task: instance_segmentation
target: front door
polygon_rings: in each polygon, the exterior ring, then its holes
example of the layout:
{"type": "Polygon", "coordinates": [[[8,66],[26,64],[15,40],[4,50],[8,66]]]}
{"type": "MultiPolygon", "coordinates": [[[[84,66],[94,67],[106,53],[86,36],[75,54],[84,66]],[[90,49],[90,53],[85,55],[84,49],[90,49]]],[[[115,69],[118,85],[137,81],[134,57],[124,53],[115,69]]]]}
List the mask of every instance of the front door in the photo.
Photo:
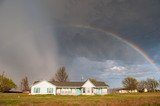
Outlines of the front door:
{"type": "Polygon", "coordinates": [[[81,90],[82,89],[78,88],[76,90],[76,95],[80,95],[81,94],[81,90]]]}
{"type": "Polygon", "coordinates": [[[99,96],[101,93],[101,89],[97,89],[96,91],[99,96]]]}

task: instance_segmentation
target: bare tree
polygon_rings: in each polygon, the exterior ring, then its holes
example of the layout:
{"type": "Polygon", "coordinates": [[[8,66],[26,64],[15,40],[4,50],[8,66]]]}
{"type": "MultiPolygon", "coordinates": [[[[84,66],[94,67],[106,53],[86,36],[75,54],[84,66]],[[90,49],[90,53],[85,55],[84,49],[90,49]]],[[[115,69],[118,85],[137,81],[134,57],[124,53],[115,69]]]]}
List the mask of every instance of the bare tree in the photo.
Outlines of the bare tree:
{"type": "Polygon", "coordinates": [[[154,79],[148,78],[146,81],[146,86],[149,91],[155,91],[159,84],[158,81],[154,79]]]}
{"type": "Polygon", "coordinates": [[[36,80],[38,81],[34,81],[33,84],[39,83],[41,81],[36,80]]]}
{"type": "Polygon", "coordinates": [[[59,68],[56,73],[55,76],[55,80],[61,82],[65,82],[69,81],[68,74],[66,71],[65,67],[64,66],[60,68],[59,68]]]}
{"type": "Polygon", "coordinates": [[[88,79],[92,82],[97,82],[97,79],[95,78],[90,78],[88,79]]]}
{"type": "Polygon", "coordinates": [[[139,82],[138,85],[138,90],[141,92],[143,92],[145,88],[146,90],[147,86],[147,82],[143,80],[139,82]]]}
{"type": "Polygon", "coordinates": [[[28,91],[29,91],[29,87],[28,78],[27,76],[25,77],[21,80],[21,89],[23,92],[28,91]]]}
{"type": "Polygon", "coordinates": [[[138,83],[137,79],[136,79],[132,77],[129,77],[125,78],[122,82],[122,83],[124,87],[125,88],[129,90],[133,90],[137,89],[138,83]]]}
{"type": "Polygon", "coordinates": [[[55,82],[56,81],[54,77],[50,79],[50,82],[55,82]]]}

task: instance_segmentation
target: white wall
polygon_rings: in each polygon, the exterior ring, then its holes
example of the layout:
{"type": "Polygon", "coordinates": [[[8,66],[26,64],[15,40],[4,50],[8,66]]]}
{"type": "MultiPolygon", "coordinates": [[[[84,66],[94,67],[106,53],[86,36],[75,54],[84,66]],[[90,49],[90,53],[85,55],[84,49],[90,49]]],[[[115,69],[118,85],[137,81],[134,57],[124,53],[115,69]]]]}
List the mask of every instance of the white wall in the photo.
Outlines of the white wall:
{"type": "Polygon", "coordinates": [[[83,85],[82,87],[87,88],[95,87],[93,83],[89,80],[87,80],[83,85]]]}
{"type": "Polygon", "coordinates": [[[93,88],[95,87],[91,81],[89,80],[87,80],[82,87],[85,88],[85,92],[84,94],[82,90],[82,95],[93,95],[94,93],[94,89],[93,88]],[[92,91],[93,91],[93,92],[92,93],[92,91]]]}
{"type": "Polygon", "coordinates": [[[107,93],[107,88],[103,88],[102,91],[102,95],[108,94],[107,93]]]}
{"type": "Polygon", "coordinates": [[[63,89],[59,88],[58,88],[56,92],[58,96],[59,95],[76,95],[76,89],[72,88],[61,88],[63,89]]]}
{"type": "Polygon", "coordinates": [[[36,84],[31,87],[31,93],[32,95],[39,94],[52,94],[56,95],[56,86],[52,84],[47,81],[42,81],[36,84]],[[53,93],[47,93],[47,88],[53,88],[53,93]],[[36,93],[34,92],[34,88],[40,88],[40,93],[36,93]]]}

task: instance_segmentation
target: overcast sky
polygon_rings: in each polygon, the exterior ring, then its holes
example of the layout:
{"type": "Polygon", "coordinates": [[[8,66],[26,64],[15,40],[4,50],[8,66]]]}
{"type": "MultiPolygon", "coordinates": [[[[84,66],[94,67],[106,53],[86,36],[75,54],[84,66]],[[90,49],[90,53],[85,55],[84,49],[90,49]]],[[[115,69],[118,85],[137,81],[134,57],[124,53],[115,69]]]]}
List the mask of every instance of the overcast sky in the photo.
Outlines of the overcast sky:
{"type": "Polygon", "coordinates": [[[122,79],[128,76],[132,76],[138,79],[154,78],[159,80],[160,70],[159,72],[160,58],[160,0],[0,0],[0,72],[5,71],[5,74],[13,79],[18,84],[24,76],[28,76],[31,83],[36,80],[51,79],[58,68],[62,66],[65,66],[69,74],[71,81],[81,81],[81,76],[85,80],[91,77],[101,81],[107,82],[112,87],[120,87],[122,79]]]}

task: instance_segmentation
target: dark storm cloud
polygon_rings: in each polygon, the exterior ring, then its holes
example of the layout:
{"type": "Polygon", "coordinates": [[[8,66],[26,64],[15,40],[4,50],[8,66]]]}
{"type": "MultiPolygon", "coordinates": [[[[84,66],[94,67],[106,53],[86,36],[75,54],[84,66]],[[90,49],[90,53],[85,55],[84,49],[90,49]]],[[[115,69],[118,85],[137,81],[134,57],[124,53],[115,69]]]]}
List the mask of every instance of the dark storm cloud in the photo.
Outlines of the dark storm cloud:
{"type": "MultiPolygon", "coordinates": [[[[86,62],[82,67],[79,62],[74,62],[77,60],[73,59],[79,57],[84,57],[93,61],[100,61],[98,62],[104,61],[108,59],[115,60],[121,60],[121,62],[125,62],[126,66],[128,63],[133,64],[131,69],[131,67],[126,70],[138,69],[134,72],[129,72],[124,74],[129,75],[133,75],[139,77],[144,74],[146,68],[135,65],[137,62],[142,64],[147,62],[139,53],[129,46],[111,36],[98,31],[89,29],[81,28],[74,28],[74,25],[89,26],[97,28],[102,29],[107,32],[115,32],[121,37],[125,39],[130,40],[135,43],[141,48],[142,48],[148,53],[152,55],[150,48],[154,45],[156,51],[159,38],[159,26],[158,22],[160,21],[159,15],[160,4],[158,0],[153,1],[147,0],[143,0],[139,1],[139,0],[134,1],[124,0],[98,0],[100,1],[95,0],[79,1],[71,0],[66,1],[47,1],[53,6],[48,8],[50,17],[52,17],[53,26],[54,25],[59,27],[56,30],[56,37],[58,42],[59,52],[63,58],[62,61],[66,61],[65,63],[74,74],[75,77],[78,71],[81,75],[83,70],[90,70],[85,72],[85,76],[88,72],[88,78],[90,74],[91,75],[96,75],[98,76],[101,69],[91,68],[87,67],[89,63],[86,62]],[[141,74],[134,75],[140,71],[143,73],[141,74]],[[63,27],[63,25],[68,26],[69,27],[63,27]],[[86,69],[82,69],[83,66],[86,69]],[[72,69],[76,66],[77,68],[72,69]],[[77,67],[81,67],[80,69],[77,67]],[[72,25],[72,27],[69,26],[72,25]],[[95,70],[96,71],[90,71],[95,70]]],[[[108,73],[112,76],[114,76],[112,70],[109,70],[108,73]]],[[[148,68],[147,74],[151,70],[155,70],[152,68],[148,68]]],[[[157,52],[155,54],[159,55],[157,52]]],[[[90,65],[93,67],[95,65],[90,65]]]]}
{"type": "Polygon", "coordinates": [[[126,63],[135,63],[143,62],[145,61],[144,57],[131,47],[130,46],[114,37],[110,34],[109,34],[95,30],[82,28],[77,28],[71,27],[67,26],[69,27],[62,27],[56,30],[57,31],[56,36],[58,42],[57,44],[59,48],[59,53],[68,57],[72,57],[71,59],[73,59],[73,57],[84,57],[94,60],[105,61],[106,59],[113,60],[121,60],[126,61],[126,63]]]}
{"type": "Polygon", "coordinates": [[[5,0],[1,0],[0,3],[1,6],[2,4],[4,1],[5,0]]]}
{"type": "MultiPolygon", "coordinates": [[[[41,2],[47,5],[46,9],[48,9],[49,16],[51,17],[51,21],[53,24],[53,26],[67,24],[73,24],[87,25],[105,30],[111,32],[115,32],[121,35],[117,35],[125,39],[133,41],[135,43],[145,50],[146,52],[152,56],[152,52],[151,48],[157,49],[157,44],[159,44],[159,37],[160,27],[159,29],[160,23],[160,12],[157,10],[160,10],[160,4],[159,0],[149,1],[151,0],[133,0],[135,1],[125,0],[93,0],[82,1],[76,0],[46,0],[48,1],[43,1],[41,2]]],[[[153,54],[157,54],[159,53],[155,53],[153,54]]]]}
{"type": "Polygon", "coordinates": [[[20,79],[25,73],[30,76],[32,80],[39,79],[44,77],[49,78],[54,73],[57,66],[62,65],[66,66],[73,79],[80,79],[78,75],[86,75],[86,78],[90,76],[101,78],[106,81],[110,78],[117,77],[119,81],[125,75],[137,75],[131,70],[137,69],[136,73],[140,72],[137,76],[139,77],[145,69],[147,73],[150,72],[143,67],[141,67],[146,65],[153,69],[142,55],[130,46],[107,33],[108,32],[112,32],[125,39],[130,40],[138,45],[154,57],[155,61],[159,56],[157,50],[159,42],[159,32],[160,14],[158,10],[160,10],[160,4],[159,0],[121,0],[85,0],[83,1],[77,0],[4,0],[0,4],[0,67],[5,70],[16,79],[17,75],[20,79]],[[76,27],[76,25],[95,27],[91,29],[80,27],[76,27]],[[96,30],[96,28],[106,31],[106,33],[96,30]],[[104,78],[103,75],[109,77],[108,79],[104,78]],[[112,61],[114,66],[110,67],[112,61]],[[132,72],[127,72],[129,69],[132,72]],[[143,66],[138,66],[139,64],[143,66]]]}

